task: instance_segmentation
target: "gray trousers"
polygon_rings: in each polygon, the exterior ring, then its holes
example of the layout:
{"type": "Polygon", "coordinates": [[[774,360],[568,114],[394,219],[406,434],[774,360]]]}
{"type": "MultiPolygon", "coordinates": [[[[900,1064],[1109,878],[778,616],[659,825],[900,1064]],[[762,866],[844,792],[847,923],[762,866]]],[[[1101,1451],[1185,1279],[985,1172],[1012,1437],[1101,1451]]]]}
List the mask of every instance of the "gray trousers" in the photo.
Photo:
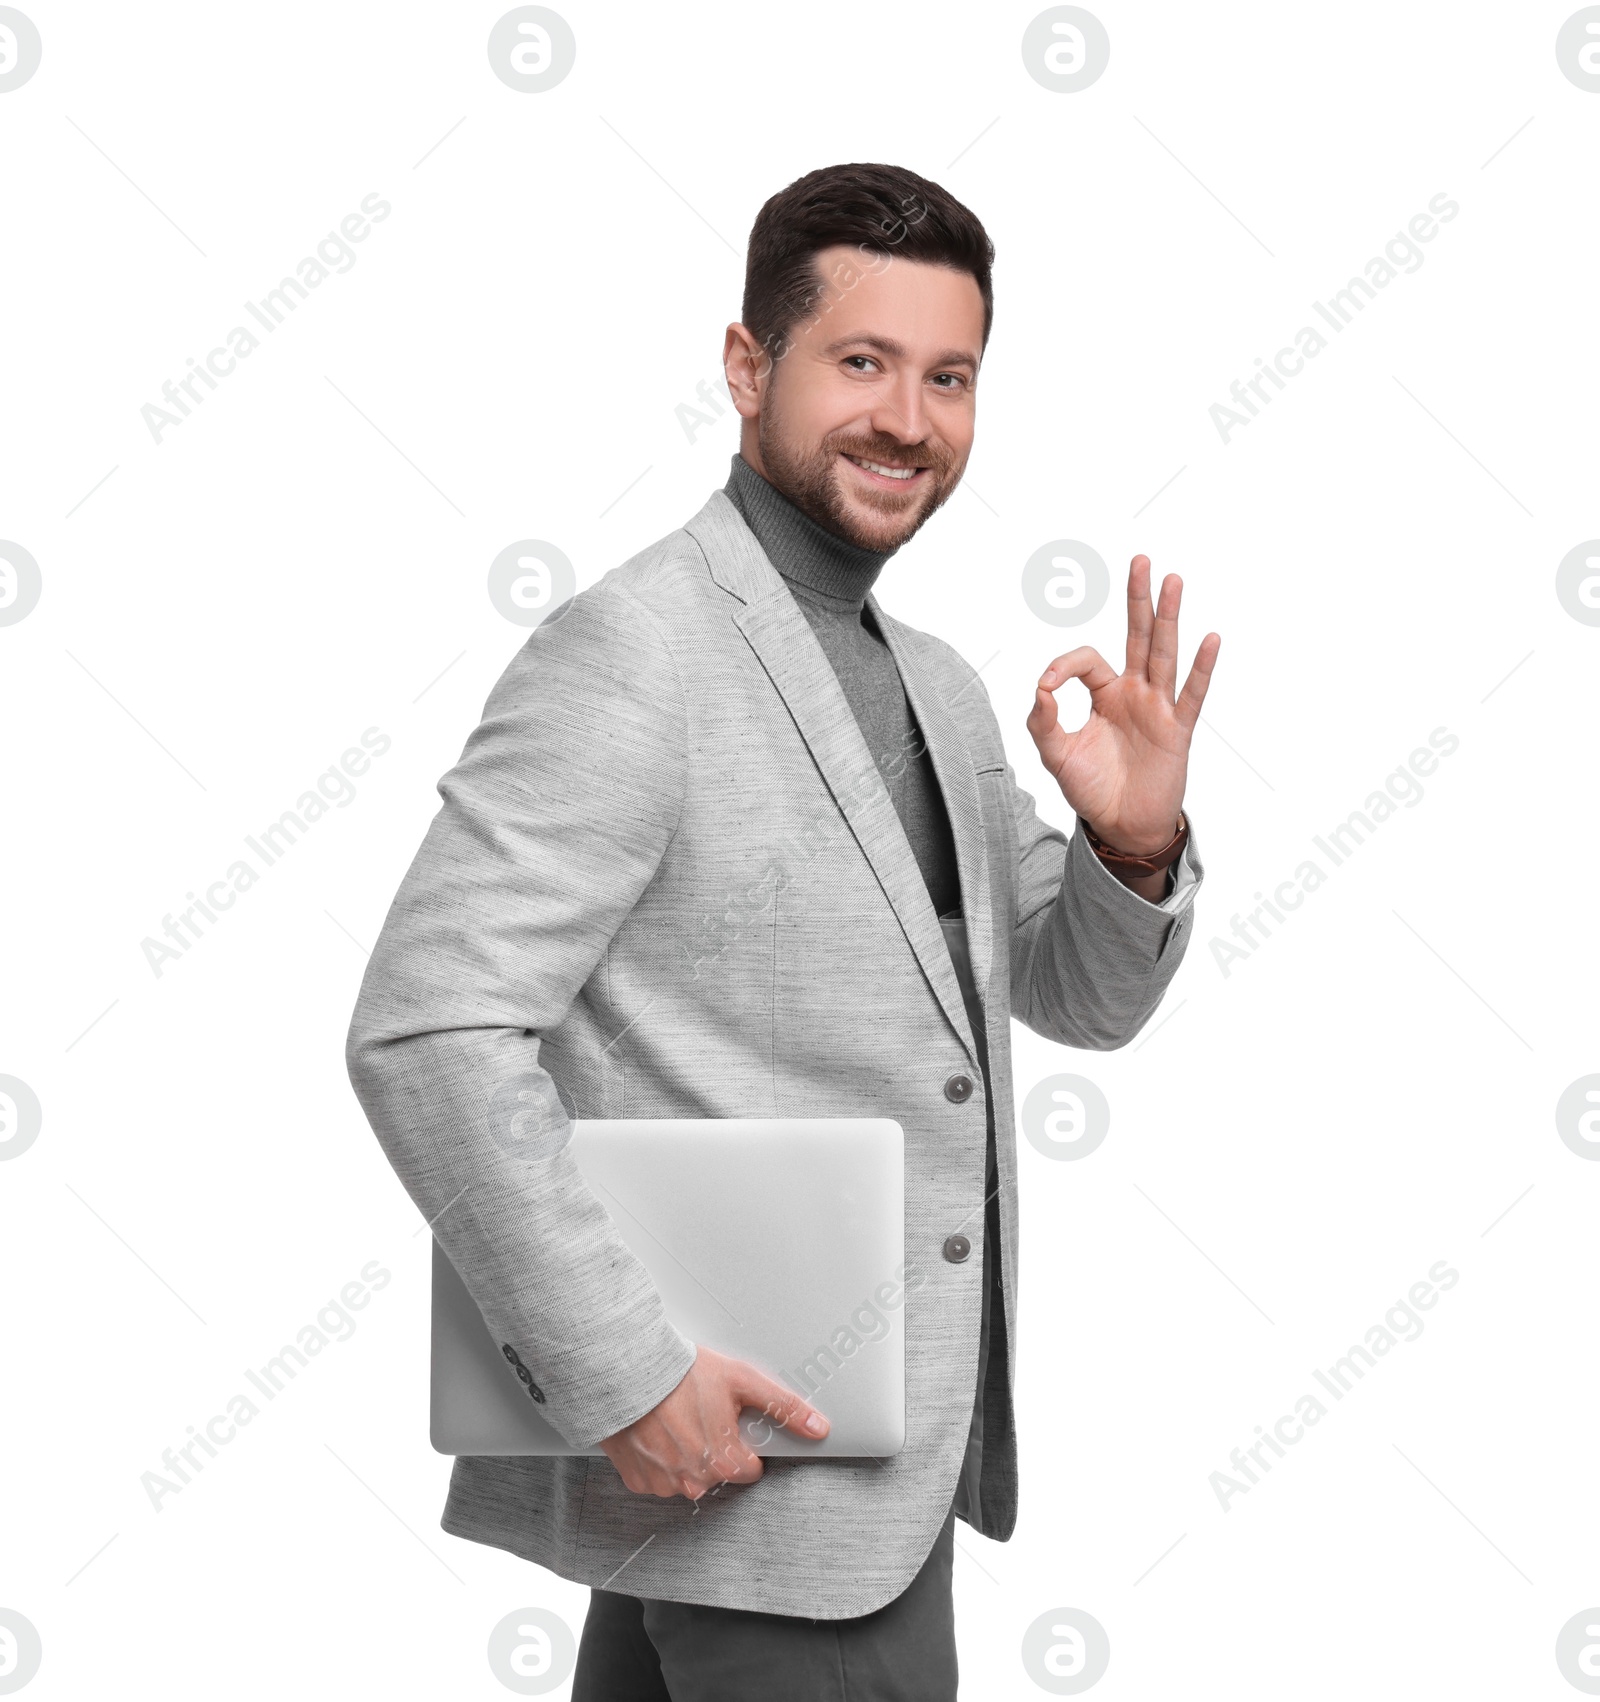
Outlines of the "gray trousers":
{"type": "Polygon", "coordinates": [[[855,1619],[821,1620],[641,1598],[593,1589],[571,1693],[572,1702],[825,1702],[957,1702],[957,1665],[952,1597],[953,1508],[922,1567],[905,1592],[878,1610],[855,1619]]]}

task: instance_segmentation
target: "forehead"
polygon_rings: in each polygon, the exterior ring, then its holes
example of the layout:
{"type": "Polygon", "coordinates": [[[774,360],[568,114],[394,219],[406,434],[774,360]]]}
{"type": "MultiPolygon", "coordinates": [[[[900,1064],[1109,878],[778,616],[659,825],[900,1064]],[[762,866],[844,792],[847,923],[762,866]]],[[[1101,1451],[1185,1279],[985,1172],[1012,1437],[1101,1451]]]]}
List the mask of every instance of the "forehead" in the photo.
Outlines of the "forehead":
{"type": "Polygon", "coordinates": [[[815,263],[825,290],[809,315],[792,331],[796,341],[819,347],[856,334],[879,336],[904,345],[911,357],[935,358],[957,349],[968,353],[976,363],[982,352],[984,305],[977,281],[970,272],[938,264],[899,258],[890,253],[865,254],[850,244],[820,250],[815,263]]]}

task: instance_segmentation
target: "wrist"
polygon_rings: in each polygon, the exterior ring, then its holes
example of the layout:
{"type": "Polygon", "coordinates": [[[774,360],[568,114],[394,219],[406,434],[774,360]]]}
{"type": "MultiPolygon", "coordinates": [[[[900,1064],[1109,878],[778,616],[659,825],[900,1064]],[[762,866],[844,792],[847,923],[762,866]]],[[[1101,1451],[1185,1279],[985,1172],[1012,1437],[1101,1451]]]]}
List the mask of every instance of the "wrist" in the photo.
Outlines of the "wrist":
{"type": "Polygon", "coordinates": [[[1118,878],[1164,875],[1166,870],[1177,861],[1188,838],[1188,824],[1180,808],[1174,831],[1165,842],[1157,846],[1122,844],[1105,840],[1081,814],[1079,820],[1091,850],[1118,878]]]}
{"type": "Polygon", "coordinates": [[[1173,826],[1164,836],[1153,842],[1130,843],[1124,836],[1110,837],[1101,833],[1090,824],[1084,823],[1090,827],[1091,840],[1097,851],[1102,849],[1110,855],[1124,858],[1141,859],[1152,857],[1165,848],[1176,835],[1180,825],[1175,821],[1173,826]]]}

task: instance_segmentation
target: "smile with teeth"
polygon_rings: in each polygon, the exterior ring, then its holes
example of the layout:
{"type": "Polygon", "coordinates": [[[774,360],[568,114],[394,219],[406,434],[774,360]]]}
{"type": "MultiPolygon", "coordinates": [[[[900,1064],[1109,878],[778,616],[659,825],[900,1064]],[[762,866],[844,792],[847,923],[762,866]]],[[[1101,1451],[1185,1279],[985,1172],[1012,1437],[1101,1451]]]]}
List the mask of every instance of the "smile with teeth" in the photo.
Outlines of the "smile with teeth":
{"type": "Polygon", "coordinates": [[[895,467],[871,461],[842,452],[855,465],[880,476],[900,480],[909,480],[927,469],[920,467],[895,467]]]}

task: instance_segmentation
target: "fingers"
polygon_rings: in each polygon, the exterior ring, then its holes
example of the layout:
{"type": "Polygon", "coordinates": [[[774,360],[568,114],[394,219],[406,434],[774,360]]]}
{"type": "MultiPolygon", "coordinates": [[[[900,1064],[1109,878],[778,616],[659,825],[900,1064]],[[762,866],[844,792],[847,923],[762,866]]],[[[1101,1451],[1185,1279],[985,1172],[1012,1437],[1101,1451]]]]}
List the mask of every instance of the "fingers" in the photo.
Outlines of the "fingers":
{"type": "MultiPolygon", "coordinates": [[[[1159,607],[1151,610],[1149,558],[1140,554],[1132,559],[1129,576],[1127,666],[1129,672],[1142,672],[1170,701],[1175,685],[1178,651],[1178,622],[1183,586],[1179,575],[1169,575],[1163,580],[1159,607]]],[[[1189,732],[1196,726],[1220,646],[1220,635],[1211,633],[1202,641],[1176,707],[1176,719],[1189,732]]]]}
{"type": "Polygon", "coordinates": [[[1060,727],[1058,706],[1053,692],[1072,678],[1080,678],[1091,692],[1091,701],[1097,692],[1118,678],[1107,662],[1092,647],[1083,646],[1055,658],[1046,668],[1035,691],[1035,699],[1026,724],[1046,770],[1058,778],[1078,734],[1067,732],[1060,727]]]}
{"type": "Polygon", "coordinates": [[[1182,591],[1182,579],[1174,574],[1164,578],[1150,638],[1147,674],[1150,681],[1161,693],[1164,701],[1171,702],[1174,696],[1178,648],[1178,617],[1182,591]]]}
{"type": "Polygon", "coordinates": [[[764,1463],[746,1444],[735,1425],[724,1427],[717,1445],[705,1450],[697,1470],[684,1474],[679,1492],[696,1500],[705,1494],[717,1490],[725,1483],[748,1484],[756,1481],[763,1475],[764,1463]]]}
{"type": "Polygon", "coordinates": [[[1130,566],[1127,596],[1128,633],[1126,651],[1126,669],[1137,676],[1143,676],[1147,669],[1154,618],[1150,594],[1150,562],[1147,556],[1141,554],[1134,557],[1130,566]]]}
{"type": "Polygon", "coordinates": [[[1214,632],[1207,634],[1201,643],[1175,710],[1176,720],[1190,734],[1197,723],[1210,682],[1221,642],[1220,635],[1214,632]]]}
{"type": "Polygon", "coordinates": [[[731,1391],[743,1406],[757,1407],[774,1424],[808,1440],[818,1440],[826,1436],[830,1428],[828,1419],[797,1394],[776,1382],[747,1362],[735,1361],[732,1365],[731,1391]]]}
{"type": "Polygon", "coordinates": [[[690,1375],[659,1407],[601,1445],[631,1492],[662,1497],[684,1496],[696,1501],[725,1483],[748,1484],[761,1478],[765,1466],[740,1430],[739,1419],[745,1406],[760,1409],[769,1427],[774,1424],[814,1442],[829,1434],[829,1421],[802,1398],[753,1366],[701,1347],[690,1375]]]}
{"type": "Polygon", "coordinates": [[[1052,692],[1072,678],[1080,678],[1092,696],[1114,682],[1119,677],[1101,655],[1091,646],[1081,646],[1054,659],[1046,668],[1039,682],[1041,687],[1052,692]]]}
{"type": "Polygon", "coordinates": [[[669,1444],[661,1453],[639,1446],[612,1460],[630,1492],[665,1498],[684,1496],[694,1501],[728,1482],[744,1484],[756,1481],[763,1475],[763,1462],[744,1442],[735,1425],[724,1426],[716,1442],[701,1446],[697,1457],[690,1447],[669,1444]]]}

